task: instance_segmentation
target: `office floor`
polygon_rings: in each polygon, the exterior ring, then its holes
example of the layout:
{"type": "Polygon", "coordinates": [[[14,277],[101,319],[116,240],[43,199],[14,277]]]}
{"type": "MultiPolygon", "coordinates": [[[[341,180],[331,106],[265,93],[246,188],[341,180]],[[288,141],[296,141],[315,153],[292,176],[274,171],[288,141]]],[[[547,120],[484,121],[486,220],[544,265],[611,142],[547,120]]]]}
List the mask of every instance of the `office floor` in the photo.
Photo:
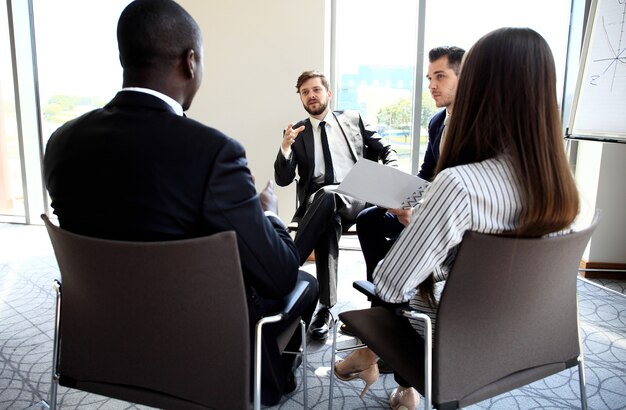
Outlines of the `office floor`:
{"type": "MultiPolygon", "coordinates": [[[[54,296],[51,281],[59,274],[45,229],[41,226],[31,226],[0,224],[0,409],[24,409],[46,398],[50,383],[54,296]]],[[[590,281],[579,280],[579,300],[586,358],[589,405],[593,409],[626,409],[626,280],[609,281],[597,280],[608,288],[600,287],[590,281]]],[[[502,409],[569,408],[578,406],[577,373],[568,370],[545,380],[470,407],[470,409],[502,409]]],[[[330,339],[325,343],[311,342],[309,346],[309,361],[307,372],[309,406],[316,409],[327,408],[329,399],[328,380],[330,357],[330,339]]],[[[383,375],[362,400],[357,397],[363,383],[337,383],[333,394],[335,408],[353,409],[368,408],[388,408],[388,395],[395,386],[392,375],[383,375]]],[[[364,297],[352,289],[352,280],[363,279],[365,268],[360,251],[342,250],[340,257],[339,302],[334,312],[369,306],[364,297]]],[[[147,409],[145,407],[65,388],[59,388],[59,402],[62,409],[147,409]]],[[[300,382],[298,389],[271,409],[301,409],[303,392],[300,382]]],[[[341,238],[344,249],[359,246],[355,236],[341,238]]],[[[314,274],[314,263],[308,263],[304,269],[314,274]]],[[[344,344],[351,343],[351,339],[341,335],[339,341],[344,344]]]]}

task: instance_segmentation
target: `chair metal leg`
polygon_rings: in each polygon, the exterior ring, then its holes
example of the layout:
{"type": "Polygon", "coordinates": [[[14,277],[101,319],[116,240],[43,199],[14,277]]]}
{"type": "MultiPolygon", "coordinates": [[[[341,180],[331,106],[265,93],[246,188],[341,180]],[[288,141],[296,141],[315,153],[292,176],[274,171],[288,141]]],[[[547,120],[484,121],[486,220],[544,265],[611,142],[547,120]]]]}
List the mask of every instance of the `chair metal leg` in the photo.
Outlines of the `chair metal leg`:
{"type": "MultiPolygon", "coordinates": [[[[587,410],[586,382],[585,376],[584,365],[584,358],[583,347],[580,324],[580,319],[579,312],[577,312],[577,326],[578,342],[579,350],[578,363],[579,383],[581,406],[581,410],[587,410]]],[[[594,220],[599,217],[597,209],[595,214],[594,220]]],[[[578,294],[577,297],[577,309],[579,305],[578,302],[578,294]]]]}
{"type": "MultiPolygon", "coordinates": [[[[262,359],[261,355],[262,351],[262,329],[265,324],[277,322],[285,317],[281,314],[265,317],[257,322],[255,332],[254,376],[254,389],[253,406],[254,410],[260,410],[261,406],[261,371],[262,359]]],[[[304,397],[303,401],[304,409],[308,409],[307,384],[306,372],[307,364],[306,323],[300,319],[300,325],[302,341],[302,348],[300,352],[284,352],[282,353],[291,354],[302,355],[302,371],[303,389],[304,397]]]]}
{"type": "Polygon", "coordinates": [[[307,367],[307,354],[306,323],[302,320],[300,320],[301,335],[302,341],[302,376],[303,396],[303,400],[304,410],[308,409],[308,400],[307,377],[307,373],[306,375],[307,367]]]}
{"type": "MultiPolygon", "coordinates": [[[[55,280],[53,285],[56,292],[56,302],[55,323],[53,343],[52,373],[51,380],[51,385],[49,395],[49,408],[52,410],[56,409],[59,375],[57,371],[58,367],[59,348],[60,328],[61,298],[61,283],[57,280],[55,280]]],[[[44,401],[43,403],[48,404],[44,401]]]]}
{"type": "Polygon", "coordinates": [[[330,378],[329,389],[329,410],[332,410],[333,399],[334,379],[335,357],[336,355],[337,331],[338,325],[338,320],[334,318],[333,329],[333,338],[331,356],[330,378]]]}
{"type": "Polygon", "coordinates": [[[261,410],[261,373],[262,333],[262,327],[267,323],[272,323],[280,321],[283,316],[281,315],[275,315],[262,318],[257,322],[255,330],[255,344],[254,367],[254,389],[253,406],[254,410],[261,410]]]}
{"type": "Polygon", "coordinates": [[[424,340],[425,344],[424,361],[425,365],[424,370],[424,410],[432,410],[432,325],[430,317],[425,314],[412,311],[403,311],[403,316],[424,321],[424,340]]]}
{"type": "Polygon", "coordinates": [[[425,327],[424,337],[425,341],[425,378],[424,382],[425,398],[425,404],[424,406],[425,410],[432,410],[432,328],[430,316],[424,315],[425,327]]]}
{"type": "Polygon", "coordinates": [[[584,363],[584,359],[583,354],[581,349],[581,353],[578,358],[578,362],[579,384],[580,390],[581,410],[587,410],[586,382],[585,378],[584,363]]]}
{"type": "Polygon", "coordinates": [[[330,373],[329,410],[332,410],[333,391],[334,387],[335,374],[335,370],[336,357],[337,353],[350,351],[362,349],[367,347],[366,345],[359,341],[358,337],[355,337],[355,339],[358,343],[352,346],[345,347],[341,348],[337,348],[337,330],[339,327],[339,319],[334,319],[333,328],[333,336],[332,351],[330,373]]]}

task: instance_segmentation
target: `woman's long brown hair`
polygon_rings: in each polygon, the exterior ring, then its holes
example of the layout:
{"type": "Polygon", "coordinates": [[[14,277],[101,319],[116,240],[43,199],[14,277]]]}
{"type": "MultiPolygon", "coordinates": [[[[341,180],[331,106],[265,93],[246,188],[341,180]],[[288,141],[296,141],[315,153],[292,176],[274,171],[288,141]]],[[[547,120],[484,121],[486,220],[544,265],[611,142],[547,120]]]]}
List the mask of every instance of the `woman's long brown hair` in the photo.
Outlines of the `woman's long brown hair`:
{"type": "MultiPolygon", "coordinates": [[[[538,237],[564,229],[572,223],[579,211],[579,195],[565,153],[556,92],[556,75],[553,57],[547,42],[536,32],[527,28],[502,28],[484,35],[466,54],[462,66],[451,118],[445,142],[438,163],[436,173],[450,167],[483,161],[505,153],[510,158],[518,178],[522,205],[522,210],[516,229],[504,235],[523,237],[538,237]]],[[[433,303],[432,278],[420,285],[420,291],[426,293],[433,303]]]]}

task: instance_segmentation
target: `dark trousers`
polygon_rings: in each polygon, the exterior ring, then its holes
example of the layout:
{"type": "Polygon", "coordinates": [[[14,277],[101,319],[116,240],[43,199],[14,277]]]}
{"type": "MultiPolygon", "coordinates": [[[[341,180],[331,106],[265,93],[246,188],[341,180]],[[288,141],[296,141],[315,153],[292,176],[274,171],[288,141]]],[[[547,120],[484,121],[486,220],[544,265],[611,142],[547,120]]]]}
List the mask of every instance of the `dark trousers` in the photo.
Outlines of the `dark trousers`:
{"type": "MultiPolygon", "coordinates": [[[[291,311],[289,316],[281,321],[265,325],[263,331],[262,366],[261,400],[264,405],[274,405],[278,403],[283,394],[287,376],[295,367],[296,355],[288,354],[280,354],[277,339],[293,321],[299,317],[304,320],[308,328],[317,304],[319,293],[317,280],[309,274],[303,271],[298,271],[298,282],[303,281],[309,282],[309,291],[298,304],[291,311]]],[[[301,331],[298,325],[286,347],[285,351],[298,351],[302,344],[301,331]]],[[[282,306],[282,301],[264,300],[260,302],[263,312],[274,312],[282,306]]],[[[252,346],[251,360],[254,360],[254,346],[252,346]]]]}
{"type": "Polygon", "coordinates": [[[364,202],[343,196],[334,192],[336,185],[329,185],[321,188],[308,198],[306,211],[299,223],[298,230],[294,241],[299,252],[301,266],[305,262],[308,256],[315,250],[316,266],[316,273],[320,289],[320,303],[328,307],[334,306],[337,301],[337,272],[339,248],[339,241],[344,226],[353,224],[359,212],[365,208],[364,202]]]}
{"type": "Polygon", "coordinates": [[[395,215],[388,213],[385,209],[377,207],[369,207],[359,213],[356,220],[357,233],[366,264],[367,280],[372,282],[372,275],[374,270],[377,265],[385,256],[405,226],[400,223],[395,215]]]}

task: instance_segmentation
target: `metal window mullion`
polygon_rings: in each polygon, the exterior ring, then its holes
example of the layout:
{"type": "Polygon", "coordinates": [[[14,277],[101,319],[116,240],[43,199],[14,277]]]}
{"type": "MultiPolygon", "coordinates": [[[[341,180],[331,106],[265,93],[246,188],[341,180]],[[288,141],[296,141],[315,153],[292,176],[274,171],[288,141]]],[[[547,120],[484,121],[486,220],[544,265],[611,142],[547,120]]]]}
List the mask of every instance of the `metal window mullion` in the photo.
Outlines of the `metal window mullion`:
{"type": "Polygon", "coordinates": [[[412,125],[413,131],[411,158],[411,171],[414,175],[418,173],[420,165],[419,159],[420,159],[421,116],[422,108],[422,93],[424,73],[423,67],[424,65],[424,43],[426,4],[426,0],[419,0],[418,19],[416,29],[416,43],[417,47],[416,56],[414,86],[413,121],[412,125]]]}
{"type": "Polygon", "coordinates": [[[30,224],[37,215],[45,211],[46,197],[42,179],[41,164],[43,149],[40,115],[35,46],[32,0],[15,2],[7,0],[7,8],[14,86],[18,140],[22,177],[25,213],[25,223],[30,224]]]}

